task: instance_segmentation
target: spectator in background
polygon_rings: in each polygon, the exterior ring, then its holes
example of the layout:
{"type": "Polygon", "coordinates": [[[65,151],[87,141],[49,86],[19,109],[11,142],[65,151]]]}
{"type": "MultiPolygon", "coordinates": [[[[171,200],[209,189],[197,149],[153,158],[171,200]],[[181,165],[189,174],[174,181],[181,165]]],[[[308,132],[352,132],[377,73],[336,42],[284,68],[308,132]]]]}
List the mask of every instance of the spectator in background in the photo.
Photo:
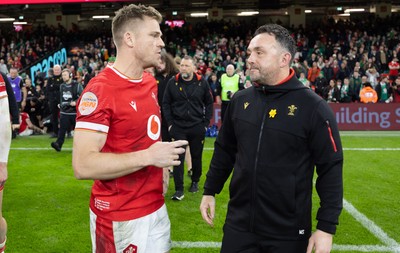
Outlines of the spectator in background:
{"type": "MultiPolygon", "coordinates": [[[[226,68],[226,73],[222,74],[221,78],[220,79],[220,88],[216,90],[218,90],[218,96],[220,97],[221,103],[221,119],[223,123],[225,112],[233,95],[238,91],[243,88],[243,86],[240,81],[240,77],[239,75],[235,73],[235,69],[233,64],[228,64],[226,68]]],[[[218,97],[216,101],[219,101],[218,97]]]]}
{"type": "Polygon", "coordinates": [[[328,87],[329,83],[328,82],[323,71],[321,71],[316,79],[314,84],[315,90],[315,91],[319,96],[323,97],[323,93],[326,87],[328,87]]]}
{"type": "Polygon", "coordinates": [[[46,88],[46,97],[48,101],[49,105],[48,104],[51,116],[51,123],[53,132],[51,136],[51,138],[56,138],[58,137],[59,125],[59,118],[60,90],[60,86],[63,82],[63,80],[61,74],[62,70],[60,65],[56,64],[58,65],[54,65],[52,71],[51,70],[52,74],[49,78],[48,81],[46,88]]]}
{"type": "Polygon", "coordinates": [[[398,59],[396,55],[394,55],[392,61],[388,63],[389,73],[389,78],[390,82],[392,82],[396,80],[399,74],[400,63],[399,65],[398,60],[398,59]]]}
{"type": "Polygon", "coordinates": [[[277,253],[298,252],[330,252],[343,201],[343,182],[342,177],[343,155],[339,133],[334,114],[325,101],[299,82],[290,66],[296,47],[291,34],[284,28],[275,24],[258,27],[247,49],[251,81],[258,85],[240,92],[234,96],[227,110],[225,119],[216,140],[214,151],[204,188],[200,209],[203,219],[212,227],[215,214],[215,194],[219,194],[230,177],[230,196],[221,249],[221,253],[242,252],[273,252],[277,253]],[[316,229],[312,234],[311,216],[312,212],[312,196],[314,165],[318,174],[316,189],[320,198],[316,229]]]}
{"type": "Polygon", "coordinates": [[[14,67],[11,67],[10,70],[9,74],[8,79],[11,85],[19,108],[23,111],[26,105],[27,92],[25,87],[24,84],[22,77],[18,75],[18,69],[14,67]]]}
{"type": "Polygon", "coordinates": [[[177,157],[184,152],[184,147],[188,141],[160,142],[161,122],[160,109],[157,100],[157,88],[155,78],[144,69],[159,65],[161,51],[164,44],[159,24],[162,19],[161,14],[152,7],[130,4],[117,11],[112,23],[113,40],[117,49],[117,53],[114,63],[108,66],[91,80],[78,100],[77,122],[75,130],[72,161],[75,175],[78,179],[95,179],[91,194],[90,209],[91,233],[93,252],[132,252],[132,244],[144,252],[169,252],[171,247],[170,234],[170,224],[163,194],[163,168],[181,164],[177,157]]]}
{"type": "Polygon", "coordinates": [[[392,92],[389,81],[388,76],[383,76],[375,88],[375,90],[377,93],[378,98],[378,102],[383,103],[389,103],[393,101],[392,92]]]}
{"type": "Polygon", "coordinates": [[[7,75],[9,74],[9,71],[7,65],[5,63],[4,59],[0,59],[0,72],[1,72],[7,75]]]}
{"type": "Polygon", "coordinates": [[[60,128],[58,133],[58,137],[56,141],[51,143],[51,147],[55,149],[58,152],[60,152],[65,139],[65,136],[68,130],[74,129],[76,122],[76,103],[83,89],[81,85],[74,80],[73,79],[73,73],[67,68],[62,71],[62,76],[63,82],[60,86],[60,99],[59,97],[60,105],[59,103],[60,111],[60,128]]]}
{"type": "Polygon", "coordinates": [[[400,76],[398,76],[393,83],[392,86],[393,102],[396,103],[400,103],[400,76]]]}
{"type": "Polygon", "coordinates": [[[318,68],[317,63],[318,62],[313,62],[312,65],[312,67],[308,69],[307,79],[310,81],[310,85],[315,85],[316,78],[319,76],[321,70],[318,68]]]}
{"type": "Polygon", "coordinates": [[[339,103],[340,99],[340,91],[337,85],[337,84],[336,80],[332,79],[331,79],[329,83],[329,86],[326,87],[323,93],[323,97],[327,102],[332,103],[339,103]]]}
{"type": "MultiPolygon", "coordinates": [[[[185,56],[182,60],[179,69],[179,74],[169,80],[164,95],[162,107],[164,116],[167,122],[170,136],[172,140],[187,140],[189,144],[192,161],[192,174],[191,178],[192,182],[188,192],[194,193],[199,191],[198,185],[202,172],[202,155],[206,130],[209,125],[212,116],[213,100],[208,82],[200,75],[196,73],[194,61],[190,56],[185,56]]],[[[181,162],[180,165],[174,166],[173,173],[175,188],[175,192],[171,199],[181,201],[184,197],[184,179],[183,181],[184,154],[181,154],[179,158],[181,162]]]]}
{"type": "Polygon", "coordinates": [[[20,115],[20,119],[19,136],[29,136],[34,134],[35,133],[39,134],[43,134],[47,131],[33,124],[28,113],[24,112],[21,112],[20,115]]]}
{"type": "Polygon", "coordinates": [[[365,73],[368,78],[368,82],[371,84],[372,88],[375,88],[378,83],[378,79],[380,76],[375,67],[375,66],[370,67],[372,68],[367,69],[365,73]]]}
{"type": "Polygon", "coordinates": [[[209,82],[209,84],[213,97],[215,103],[221,104],[220,97],[218,91],[218,89],[220,86],[217,75],[214,73],[212,73],[208,82],[209,82]]]}
{"type": "Polygon", "coordinates": [[[91,68],[88,68],[90,69],[84,67],[83,69],[82,67],[82,84],[83,88],[85,88],[91,79],[92,77],[91,72],[91,68]]]}
{"type": "Polygon", "coordinates": [[[307,78],[306,78],[304,73],[300,73],[299,80],[302,84],[303,83],[304,86],[308,88],[312,88],[310,86],[310,83],[307,78]]]}
{"type": "Polygon", "coordinates": [[[352,102],[352,99],[350,93],[350,82],[348,77],[345,77],[343,81],[343,84],[340,89],[340,102],[343,103],[348,103],[352,102]]]}
{"type": "Polygon", "coordinates": [[[179,71],[178,66],[175,62],[171,55],[164,50],[161,53],[161,62],[155,69],[155,77],[157,81],[158,86],[158,103],[161,108],[161,114],[162,118],[161,123],[161,139],[164,141],[171,141],[168,130],[168,125],[165,119],[162,108],[163,104],[163,99],[167,85],[168,81],[176,75],[179,71]]]}
{"type": "Polygon", "coordinates": [[[362,80],[358,71],[354,70],[353,75],[350,79],[349,90],[349,95],[351,96],[352,100],[352,102],[359,102],[359,95],[361,88],[362,80]]]}
{"type": "Polygon", "coordinates": [[[373,88],[371,84],[372,83],[366,82],[360,92],[360,102],[363,103],[376,103],[378,100],[378,96],[376,92],[373,88]]]}

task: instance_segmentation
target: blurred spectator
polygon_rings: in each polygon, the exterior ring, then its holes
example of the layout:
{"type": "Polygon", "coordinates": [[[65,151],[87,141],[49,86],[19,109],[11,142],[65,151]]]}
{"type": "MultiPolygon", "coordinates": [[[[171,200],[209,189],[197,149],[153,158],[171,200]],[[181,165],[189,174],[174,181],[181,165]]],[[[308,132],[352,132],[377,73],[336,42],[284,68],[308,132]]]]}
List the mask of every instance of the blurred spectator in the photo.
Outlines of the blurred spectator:
{"type": "Polygon", "coordinates": [[[9,75],[9,71],[7,66],[4,61],[4,59],[0,59],[0,72],[1,72],[7,75],[8,73],[9,75]]]}
{"type": "Polygon", "coordinates": [[[57,138],[59,129],[59,114],[60,92],[60,86],[63,81],[62,77],[61,76],[61,66],[57,64],[53,66],[52,72],[53,74],[49,77],[48,82],[46,88],[46,97],[48,101],[49,105],[49,109],[51,116],[51,123],[53,132],[51,136],[53,138],[57,138]]]}
{"type": "Polygon", "coordinates": [[[350,79],[350,83],[349,94],[351,97],[353,102],[358,102],[360,98],[359,99],[359,94],[361,89],[362,79],[361,79],[358,71],[354,71],[353,75],[350,79]]]}
{"type": "Polygon", "coordinates": [[[334,103],[339,103],[340,99],[340,92],[335,79],[331,79],[329,83],[329,86],[326,87],[323,92],[323,97],[327,102],[334,103]]]}
{"type": "Polygon", "coordinates": [[[313,87],[315,87],[315,92],[322,97],[323,97],[323,92],[328,85],[329,85],[327,80],[324,75],[324,73],[325,72],[321,71],[318,76],[315,80],[313,87]]]}
{"type": "Polygon", "coordinates": [[[161,114],[162,118],[161,123],[161,137],[163,141],[171,141],[168,130],[168,125],[165,119],[163,111],[163,99],[165,91],[168,81],[176,75],[179,71],[178,67],[170,54],[163,50],[161,53],[161,62],[155,70],[155,77],[157,81],[158,87],[158,103],[161,108],[161,114]]]}
{"type": "Polygon", "coordinates": [[[29,136],[34,134],[35,133],[40,134],[44,134],[45,132],[45,130],[44,130],[39,127],[35,125],[31,122],[29,114],[25,112],[21,112],[20,115],[20,121],[19,136],[29,136]]]}
{"type": "Polygon", "coordinates": [[[226,73],[222,74],[219,84],[220,84],[220,88],[217,89],[220,100],[218,98],[216,99],[218,103],[221,100],[221,119],[223,123],[225,112],[228,106],[232,96],[238,91],[241,89],[243,89],[243,85],[240,81],[240,77],[239,75],[235,73],[235,69],[233,64],[228,64],[226,68],[226,73]]]}
{"type": "Polygon", "coordinates": [[[368,78],[368,82],[371,84],[372,88],[375,88],[378,83],[378,79],[380,76],[378,72],[377,71],[375,66],[371,66],[371,68],[367,69],[365,73],[368,78]]]}
{"type": "Polygon", "coordinates": [[[360,92],[360,102],[365,103],[376,103],[378,100],[378,96],[376,92],[373,88],[371,84],[372,83],[366,82],[360,92]]]}
{"type": "Polygon", "coordinates": [[[343,103],[348,103],[352,102],[352,100],[350,92],[350,82],[348,77],[345,77],[343,81],[343,84],[340,89],[340,102],[343,103]]]}
{"type": "Polygon", "coordinates": [[[377,94],[378,98],[378,102],[383,103],[389,103],[393,101],[392,94],[392,90],[389,83],[388,76],[383,76],[378,84],[376,85],[375,90],[377,94]]]}
{"type": "Polygon", "coordinates": [[[318,62],[313,62],[312,65],[312,67],[308,69],[307,79],[309,80],[311,85],[315,85],[315,81],[316,79],[319,75],[321,70],[318,68],[317,63],[318,62]]]}
{"type": "Polygon", "coordinates": [[[301,72],[300,75],[299,80],[302,84],[303,82],[303,85],[309,88],[311,88],[310,86],[310,82],[308,80],[305,76],[305,73],[301,72]]]}
{"type": "Polygon", "coordinates": [[[395,55],[392,60],[388,65],[389,71],[389,80],[392,82],[397,79],[397,78],[399,74],[399,72],[400,64],[398,63],[398,59],[395,55]]]}
{"type": "Polygon", "coordinates": [[[393,102],[396,103],[400,103],[400,76],[398,76],[395,80],[392,87],[393,93],[393,102]]]}
{"type": "Polygon", "coordinates": [[[8,79],[11,84],[15,97],[15,98],[20,109],[23,111],[26,105],[27,92],[25,87],[24,84],[22,77],[18,75],[18,69],[14,67],[11,67],[10,70],[9,74],[8,79]]]}
{"type": "Polygon", "coordinates": [[[60,152],[62,148],[64,141],[66,133],[74,127],[76,122],[76,102],[83,90],[82,86],[73,79],[73,73],[67,68],[62,71],[62,78],[63,82],[60,86],[59,96],[60,95],[59,101],[60,111],[60,128],[58,134],[57,140],[51,143],[51,147],[53,147],[56,151],[60,152]]]}

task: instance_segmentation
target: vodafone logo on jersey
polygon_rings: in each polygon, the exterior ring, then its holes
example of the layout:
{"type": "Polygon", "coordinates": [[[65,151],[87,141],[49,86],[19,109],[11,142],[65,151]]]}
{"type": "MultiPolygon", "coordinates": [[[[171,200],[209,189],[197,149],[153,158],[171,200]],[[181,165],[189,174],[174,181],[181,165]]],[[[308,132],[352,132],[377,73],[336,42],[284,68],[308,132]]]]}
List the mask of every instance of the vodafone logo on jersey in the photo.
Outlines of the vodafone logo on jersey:
{"type": "Polygon", "coordinates": [[[158,140],[160,136],[161,128],[161,122],[158,116],[156,115],[152,115],[148,118],[147,127],[147,135],[153,140],[158,140]]]}
{"type": "Polygon", "coordinates": [[[78,109],[81,115],[88,115],[95,111],[98,105],[98,99],[96,95],[94,93],[90,92],[87,92],[83,94],[79,104],[78,109]]]}

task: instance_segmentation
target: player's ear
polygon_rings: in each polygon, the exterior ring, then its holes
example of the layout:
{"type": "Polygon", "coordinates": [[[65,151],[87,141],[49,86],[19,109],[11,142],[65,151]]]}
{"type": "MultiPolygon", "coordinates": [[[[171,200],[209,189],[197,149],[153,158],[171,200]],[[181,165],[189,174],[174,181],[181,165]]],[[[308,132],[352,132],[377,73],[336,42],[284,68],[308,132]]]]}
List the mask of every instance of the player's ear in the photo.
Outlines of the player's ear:
{"type": "Polygon", "coordinates": [[[124,41],[128,46],[129,47],[134,47],[134,35],[130,32],[126,32],[124,35],[124,41]]]}

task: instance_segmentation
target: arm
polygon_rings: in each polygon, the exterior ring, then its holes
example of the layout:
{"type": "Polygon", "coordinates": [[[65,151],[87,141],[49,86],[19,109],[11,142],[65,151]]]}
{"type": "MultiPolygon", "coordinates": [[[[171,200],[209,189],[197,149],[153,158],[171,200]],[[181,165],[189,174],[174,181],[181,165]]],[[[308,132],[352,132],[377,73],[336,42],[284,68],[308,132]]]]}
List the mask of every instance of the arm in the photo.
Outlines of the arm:
{"type": "Polygon", "coordinates": [[[228,106],[226,113],[227,113],[226,119],[223,124],[214,145],[214,152],[206,178],[203,196],[200,207],[200,211],[203,219],[211,226],[213,226],[213,220],[215,216],[215,194],[220,193],[225,183],[229,177],[232,171],[235,160],[236,152],[236,139],[233,126],[231,119],[231,110],[233,103],[231,102],[228,106]]]}
{"type": "Polygon", "coordinates": [[[21,107],[22,111],[23,111],[26,105],[27,93],[28,93],[26,88],[25,85],[22,84],[22,80],[21,79],[21,84],[22,88],[21,89],[23,96],[22,102],[21,103],[21,107]]]}
{"type": "Polygon", "coordinates": [[[310,239],[309,243],[309,247],[315,247],[317,252],[330,252],[328,251],[318,251],[321,249],[327,249],[332,246],[332,242],[327,234],[331,237],[335,234],[339,219],[340,214],[343,207],[343,180],[342,176],[343,162],[343,155],[341,142],[336,122],[332,111],[325,102],[320,102],[312,119],[312,132],[310,140],[310,145],[317,170],[318,177],[316,183],[316,189],[320,199],[320,206],[317,213],[317,230],[310,239]]]}
{"type": "Polygon", "coordinates": [[[145,150],[134,152],[118,154],[112,153],[102,153],[101,150],[106,141],[107,135],[102,133],[92,132],[81,130],[76,130],[75,133],[73,147],[73,157],[72,162],[76,179],[92,179],[107,180],[117,178],[137,171],[147,166],[153,165],[161,168],[163,167],[176,166],[180,165],[179,154],[184,153],[185,149],[180,146],[188,145],[187,141],[163,142],[157,142],[145,150]]]}

